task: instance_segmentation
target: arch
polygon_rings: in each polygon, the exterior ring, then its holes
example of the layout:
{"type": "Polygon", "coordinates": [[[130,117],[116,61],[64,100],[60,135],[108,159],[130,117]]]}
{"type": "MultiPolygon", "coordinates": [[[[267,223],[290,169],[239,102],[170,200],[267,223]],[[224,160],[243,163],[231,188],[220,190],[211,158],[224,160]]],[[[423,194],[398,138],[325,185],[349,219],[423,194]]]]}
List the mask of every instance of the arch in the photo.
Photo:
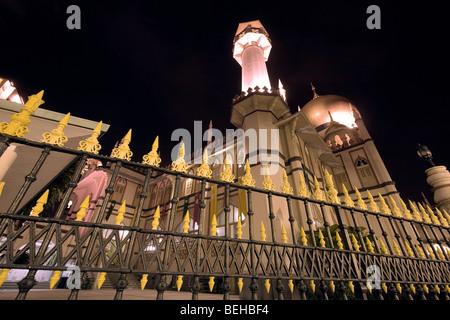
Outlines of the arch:
{"type": "Polygon", "coordinates": [[[372,168],[368,159],[362,157],[358,157],[355,162],[355,165],[357,169],[358,175],[362,184],[363,187],[368,187],[373,186],[378,184],[377,180],[375,176],[372,168]]]}

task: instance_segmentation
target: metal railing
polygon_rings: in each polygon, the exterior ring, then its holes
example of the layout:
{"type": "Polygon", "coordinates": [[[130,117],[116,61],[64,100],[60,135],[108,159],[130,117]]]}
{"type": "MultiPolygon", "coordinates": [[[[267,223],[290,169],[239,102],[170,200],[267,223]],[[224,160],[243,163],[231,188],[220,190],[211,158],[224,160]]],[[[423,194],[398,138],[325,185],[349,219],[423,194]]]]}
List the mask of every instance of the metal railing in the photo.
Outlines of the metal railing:
{"type": "MultiPolygon", "coordinates": [[[[92,282],[91,274],[99,274],[101,279],[108,273],[120,274],[115,286],[116,292],[115,299],[121,299],[130,275],[142,277],[143,288],[148,275],[158,276],[155,287],[158,293],[157,299],[163,299],[165,290],[170,289],[172,276],[180,283],[191,277],[192,299],[197,299],[206,281],[212,288],[221,282],[220,291],[225,299],[230,299],[230,294],[248,290],[250,299],[395,299],[449,299],[450,261],[447,248],[450,244],[450,230],[444,216],[435,217],[432,212],[424,212],[434,219],[427,222],[416,216],[399,213],[393,214],[385,210],[369,210],[360,205],[337,203],[242,185],[238,183],[221,181],[117,158],[109,157],[1,134],[0,139],[0,156],[11,143],[27,145],[41,149],[41,154],[6,212],[0,214],[0,268],[4,277],[10,268],[28,270],[27,275],[18,282],[19,291],[17,299],[26,299],[27,294],[36,284],[35,275],[40,270],[52,270],[56,280],[71,262],[81,270],[82,289],[92,282]],[[52,218],[20,215],[16,212],[20,203],[34,181],[50,153],[64,153],[76,156],[76,168],[52,218]],[[62,219],[63,214],[88,158],[113,163],[113,170],[95,221],[88,222],[62,219]],[[113,187],[121,169],[127,166],[139,167],[145,174],[133,225],[127,226],[103,222],[113,191],[113,187]],[[143,210],[148,188],[156,172],[176,178],[167,216],[168,221],[166,230],[142,228],[140,216],[143,210]],[[197,234],[175,232],[175,218],[183,180],[187,178],[197,180],[201,184],[197,234]],[[216,185],[224,192],[225,236],[204,234],[205,226],[210,223],[206,210],[208,186],[216,185]],[[230,192],[245,189],[247,203],[246,222],[246,239],[231,236],[228,214],[230,210],[230,192]],[[267,212],[256,212],[269,218],[268,237],[255,237],[255,232],[266,232],[255,225],[254,197],[263,197],[267,203],[267,212]],[[289,224],[281,235],[277,230],[273,205],[275,199],[285,202],[289,224]],[[316,228],[312,214],[312,206],[316,206],[323,219],[323,227],[316,228]],[[301,210],[307,217],[305,226],[300,224],[296,210],[301,210]],[[328,211],[338,223],[330,226],[328,211]],[[368,230],[368,234],[363,234],[363,227],[368,230]]],[[[80,287],[72,289],[68,299],[77,299],[80,287]]]]}

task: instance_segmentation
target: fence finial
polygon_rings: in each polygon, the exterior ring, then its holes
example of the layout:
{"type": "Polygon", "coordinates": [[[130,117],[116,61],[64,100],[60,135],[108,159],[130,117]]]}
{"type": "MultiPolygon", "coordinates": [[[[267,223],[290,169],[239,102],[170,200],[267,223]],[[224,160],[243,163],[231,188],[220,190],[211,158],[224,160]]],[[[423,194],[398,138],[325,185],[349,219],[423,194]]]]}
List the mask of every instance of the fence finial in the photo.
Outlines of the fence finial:
{"type": "Polygon", "coordinates": [[[131,140],[131,137],[132,129],[129,129],[129,130],[123,139],[123,141],[118,147],[113,149],[111,156],[111,157],[116,158],[122,159],[130,161],[133,154],[129,147],[129,144],[131,140]]]}
{"type": "Polygon", "coordinates": [[[0,288],[4,282],[7,278],[8,277],[8,273],[11,269],[4,268],[4,270],[3,268],[0,274],[0,288]]]}
{"type": "Polygon", "coordinates": [[[434,260],[436,259],[435,255],[434,255],[433,251],[428,243],[426,248],[428,252],[429,257],[434,260]]]}
{"type": "Polygon", "coordinates": [[[101,148],[101,146],[97,138],[98,138],[101,132],[102,121],[100,121],[97,125],[95,129],[93,130],[92,135],[88,138],[80,141],[77,150],[89,152],[96,154],[98,154],[101,148]]]}
{"type": "Polygon", "coordinates": [[[449,227],[449,225],[447,221],[444,217],[442,213],[437,206],[435,209],[441,223],[444,227],[449,227]]]}
{"type": "Polygon", "coordinates": [[[212,171],[209,166],[208,163],[208,153],[206,148],[205,148],[202,160],[202,164],[197,168],[197,176],[205,177],[207,178],[211,178],[212,176],[212,171]]]}
{"type": "Polygon", "coordinates": [[[298,191],[298,195],[301,197],[305,197],[305,198],[310,196],[310,194],[307,187],[304,179],[303,174],[300,170],[299,172],[299,177],[300,187],[298,191]]]}
{"type": "Polygon", "coordinates": [[[369,253],[373,253],[375,252],[371,242],[369,238],[370,237],[367,237],[365,238],[366,242],[366,247],[369,253]]]}
{"type": "Polygon", "coordinates": [[[238,239],[241,239],[242,235],[242,224],[239,216],[238,221],[236,227],[236,235],[238,239]]]}
{"type": "Polygon", "coordinates": [[[185,153],[185,147],[184,142],[182,142],[179,151],[178,158],[173,162],[172,163],[172,170],[180,172],[186,173],[189,166],[185,161],[184,159],[185,153]]]}
{"type": "Polygon", "coordinates": [[[264,180],[262,184],[263,185],[263,189],[271,191],[275,190],[274,189],[274,185],[271,180],[270,175],[269,169],[267,163],[265,166],[265,176],[264,180]]]}
{"type": "Polygon", "coordinates": [[[402,253],[398,245],[394,239],[393,241],[393,245],[395,253],[399,256],[403,255],[402,254],[402,253]]]}
{"type": "Polygon", "coordinates": [[[343,249],[343,244],[341,240],[342,240],[340,236],[338,231],[336,229],[335,235],[336,233],[336,238],[338,249],[343,249]]]}
{"type": "Polygon", "coordinates": [[[53,289],[57,282],[59,281],[62,271],[58,270],[55,270],[53,273],[53,274],[50,279],[50,289],[53,289]]]}
{"type": "Polygon", "coordinates": [[[284,193],[293,195],[293,189],[290,185],[288,181],[288,177],[287,176],[286,171],[283,167],[283,185],[281,187],[281,191],[284,193]]]}
{"type": "Polygon", "coordinates": [[[411,208],[414,220],[419,221],[419,222],[423,221],[421,216],[419,212],[414,204],[411,200],[409,200],[410,208],[411,208]]]}
{"type": "Polygon", "coordinates": [[[427,206],[426,205],[427,209],[427,210],[431,218],[433,224],[437,225],[441,225],[441,224],[438,218],[434,215],[433,211],[429,206],[428,204],[427,206]]]}
{"type": "Polygon", "coordinates": [[[157,230],[157,229],[159,225],[160,213],[160,206],[158,205],[153,216],[152,226],[152,230],[157,230]]]}
{"type": "Polygon", "coordinates": [[[237,283],[240,294],[241,293],[243,286],[243,278],[238,278],[238,282],[237,283]]]}
{"type": "Polygon", "coordinates": [[[152,147],[151,151],[147,154],[143,156],[143,160],[142,163],[145,164],[154,166],[159,167],[160,163],[161,163],[161,159],[157,153],[159,145],[159,136],[157,136],[154,141],[152,147]]]}
{"type": "Polygon", "coordinates": [[[148,274],[143,274],[141,279],[140,282],[141,290],[145,290],[144,289],[148,281],[148,274]]]}
{"type": "Polygon", "coordinates": [[[331,176],[325,168],[325,181],[327,186],[328,198],[329,198],[331,203],[338,204],[340,204],[340,199],[339,199],[337,190],[335,189],[333,181],[331,176]]]}
{"type": "Polygon", "coordinates": [[[380,246],[380,250],[382,254],[387,254],[388,252],[386,247],[383,241],[381,240],[383,239],[379,239],[380,246]]]}
{"type": "Polygon", "coordinates": [[[16,113],[11,116],[11,123],[4,122],[0,123],[0,133],[2,133],[21,138],[29,131],[27,125],[31,122],[30,117],[37,109],[40,105],[46,102],[42,100],[44,89],[38,93],[34,95],[29,96],[27,101],[24,105],[20,112],[16,113]]]}
{"type": "Polygon", "coordinates": [[[43,135],[43,139],[41,139],[41,142],[59,146],[62,147],[68,140],[63,131],[66,126],[67,126],[69,117],[70,117],[70,113],[68,113],[58,124],[57,128],[53,130],[50,132],[44,132],[43,135]]]}
{"type": "Polygon", "coordinates": [[[389,207],[386,203],[386,202],[379,192],[378,195],[381,205],[381,213],[388,215],[392,215],[391,211],[389,207]]]}
{"type": "Polygon", "coordinates": [[[187,233],[189,229],[190,220],[189,211],[190,210],[187,210],[185,215],[184,218],[183,223],[184,221],[183,228],[183,233],[187,233]]]}
{"type": "Polygon", "coordinates": [[[344,204],[347,206],[352,208],[356,206],[355,205],[353,201],[349,195],[348,191],[345,186],[345,184],[342,184],[343,191],[344,195],[344,204]]]}
{"type": "Polygon", "coordinates": [[[268,294],[270,291],[270,281],[269,279],[265,279],[265,287],[268,294]]]}
{"type": "Polygon", "coordinates": [[[231,170],[231,159],[230,161],[229,156],[228,153],[225,157],[224,171],[220,173],[220,179],[221,181],[230,182],[234,182],[235,177],[231,170]]]}
{"type": "Polygon", "coordinates": [[[41,212],[42,212],[44,208],[43,207],[47,202],[49,193],[49,189],[47,189],[43,194],[37,201],[36,205],[32,208],[32,212],[31,216],[33,216],[38,217],[41,212]]]}
{"type": "Polygon", "coordinates": [[[414,254],[412,250],[407,241],[405,241],[405,247],[407,252],[409,256],[410,257],[414,257],[414,254]]]}
{"type": "Polygon", "coordinates": [[[353,233],[352,235],[351,233],[351,239],[353,247],[355,251],[359,251],[359,249],[360,247],[356,238],[353,233]]]}
{"type": "Polygon", "coordinates": [[[319,231],[319,236],[318,234],[319,240],[320,247],[325,247],[325,243],[323,234],[322,233],[321,229],[317,230],[319,231]]]}
{"type": "Polygon", "coordinates": [[[126,200],[124,200],[120,207],[118,211],[118,213],[116,217],[116,225],[120,225],[122,222],[124,218],[124,214],[126,209],[126,200]]]}
{"type": "Polygon", "coordinates": [[[411,212],[407,207],[404,201],[400,198],[400,201],[402,209],[403,210],[402,213],[405,218],[411,220],[413,219],[413,215],[412,217],[411,212]]]}
{"type": "Polygon", "coordinates": [[[416,245],[416,249],[420,257],[420,258],[424,259],[426,258],[423,250],[417,243],[416,245]]]}
{"type": "Polygon", "coordinates": [[[379,213],[380,211],[380,210],[369,190],[367,190],[367,194],[369,199],[369,209],[370,211],[379,213]]]}
{"type": "Polygon", "coordinates": [[[182,275],[178,275],[177,278],[176,283],[177,287],[177,291],[180,291],[181,287],[183,283],[183,277],[182,275]]]}
{"type": "Polygon", "coordinates": [[[215,280],[214,282],[215,277],[211,276],[210,275],[208,284],[209,286],[210,292],[212,292],[215,282],[215,280]]]}
{"type": "Polygon", "coordinates": [[[313,195],[314,199],[322,201],[326,200],[325,199],[324,195],[321,189],[318,181],[315,175],[314,178],[314,183],[315,189],[313,195]]]}
{"type": "Polygon", "coordinates": [[[287,237],[287,233],[285,228],[283,224],[281,227],[281,229],[282,239],[283,243],[287,243],[288,238],[287,237]]]}
{"type": "Polygon", "coordinates": [[[394,216],[399,217],[403,217],[401,212],[392,196],[390,194],[388,197],[392,207],[392,212],[394,216]]]}
{"type": "Polygon", "coordinates": [[[264,221],[261,221],[260,232],[262,241],[266,241],[266,237],[265,228],[263,222],[264,221]]]}
{"type": "Polygon", "coordinates": [[[244,176],[240,177],[239,180],[240,184],[246,186],[254,187],[255,185],[255,178],[254,180],[251,174],[251,171],[249,163],[247,158],[245,166],[245,172],[244,176]]]}
{"type": "Polygon", "coordinates": [[[90,201],[90,196],[88,195],[85,199],[80,206],[80,208],[78,212],[76,213],[76,217],[75,221],[83,221],[83,219],[86,215],[86,212],[89,207],[90,201]]]}
{"type": "Polygon", "coordinates": [[[97,289],[101,289],[102,286],[106,279],[106,272],[100,272],[100,273],[97,283],[97,289]]]}
{"type": "Polygon", "coordinates": [[[422,213],[423,220],[424,222],[429,223],[431,224],[432,222],[429,216],[426,212],[424,208],[420,203],[419,201],[418,205],[421,215],[422,213]]]}
{"type": "Polygon", "coordinates": [[[367,207],[361,196],[360,192],[359,191],[355,186],[354,188],[355,192],[357,196],[357,198],[356,207],[363,210],[367,210],[367,207]]]}
{"type": "Polygon", "coordinates": [[[212,215],[211,224],[211,234],[212,236],[216,236],[217,234],[217,221],[216,214],[214,214],[212,215]]]}

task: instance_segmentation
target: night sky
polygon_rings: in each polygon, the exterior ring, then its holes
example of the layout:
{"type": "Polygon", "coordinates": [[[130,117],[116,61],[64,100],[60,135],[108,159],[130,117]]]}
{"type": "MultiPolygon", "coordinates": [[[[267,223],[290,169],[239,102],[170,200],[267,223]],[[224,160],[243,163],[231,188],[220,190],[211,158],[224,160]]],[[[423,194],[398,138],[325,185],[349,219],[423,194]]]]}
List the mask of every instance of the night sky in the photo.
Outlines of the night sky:
{"type": "Polygon", "coordinates": [[[428,165],[416,155],[416,143],[427,145],[433,153],[436,164],[448,166],[450,157],[448,128],[450,116],[447,74],[449,51],[447,14],[443,6],[427,1],[426,5],[403,1],[343,1],[241,2],[143,1],[42,1],[0,0],[0,76],[12,80],[23,97],[45,90],[43,108],[110,124],[110,129],[100,141],[103,154],[109,154],[115,143],[132,127],[133,134],[130,146],[134,154],[132,161],[140,162],[143,155],[150,151],[154,138],[159,135],[164,166],[170,163],[170,152],[177,142],[170,141],[171,133],[179,127],[193,131],[194,120],[201,120],[205,131],[210,121],[221,131],[234,128],[229,121],[232,100],[241,90],[241,68],[232,57],[232,41],[239,22],[259,19],[270,35],[273,47],[267,65],[272,86],[276,87],[279,78],[287,91],[287,100],[293,113],[313,98],[309,81],[313,81],[319,95],[336,94],[349,98],[358,109],[403,199],[422,200],[420,191],[432,198],[424,171],[428,165]],[[366,27],[367,7],[376,3],[381,9],[381,30],[370,30],[366,27]],[[71,3],[81,7],[81,30],[68,30],[66,9],[71,3]]]}

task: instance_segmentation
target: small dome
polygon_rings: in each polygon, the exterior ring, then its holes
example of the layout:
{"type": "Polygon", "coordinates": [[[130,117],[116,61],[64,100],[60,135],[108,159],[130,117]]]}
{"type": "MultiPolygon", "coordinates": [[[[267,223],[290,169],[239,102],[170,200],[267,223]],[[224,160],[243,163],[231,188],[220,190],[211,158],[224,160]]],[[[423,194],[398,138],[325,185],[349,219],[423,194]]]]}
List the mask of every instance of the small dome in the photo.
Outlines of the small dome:
{"type": "Polygon", "coordinates": [[[359,112],[351,103],[348,99],[337,95],[328,95],[320,96],[316,95],[315,98],[308,102],[301,110],[309,120],[313,126],[317,131],[321,131],[327,128],[331,121],[330,118],[330,113],[333,119],[333,120],[348,127],[356,126],[353,111],[353,107],[359,115],[359,112]]]}

